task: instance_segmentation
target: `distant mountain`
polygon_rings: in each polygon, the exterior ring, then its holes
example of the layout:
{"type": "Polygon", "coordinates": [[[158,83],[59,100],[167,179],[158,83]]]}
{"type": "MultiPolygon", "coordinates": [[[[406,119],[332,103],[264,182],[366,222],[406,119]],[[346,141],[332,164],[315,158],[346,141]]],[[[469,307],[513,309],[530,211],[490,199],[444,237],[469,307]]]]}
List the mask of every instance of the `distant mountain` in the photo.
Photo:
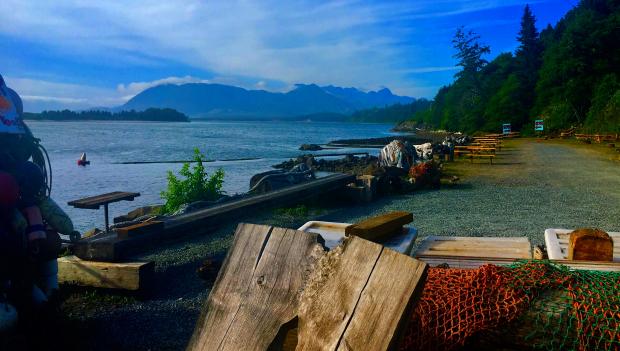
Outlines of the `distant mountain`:
{"type": "Polygon", "coordinates": [[[349,103],[350,105],[355,106],[356,110],[377,107],[382,107],[397,104],[408,104],[416,100],[410,97],[394,95],[388,88],[384,88],[378,91],[363,92],[355,88],[344,88],[330,85],[321,88],[325,91],[349,103]]]}
{"type": "Polygon", "coordinates": [[[320,87],[314,84],[297,84],[296,88],[286,93],[277,93],[260,90],[249,90],[232,86],[217,84],[192,83],[180,85],[162,85],[147,89],[131,99],[116,110],[143,110],[149,108],[172,108],[195,118],[218,118],[222,117],[241,118],[246,117],[250,118],[263,117],[282,118],[306,115],[325,114],[343,114],[348,115],[357,110],[370,107],[390,105],[396,103],[408,103],[415,100],[408,97],[395,96],[387,88],[376,92],[363,92],[354,88],[342,88],[330,86],[320,87]]]}

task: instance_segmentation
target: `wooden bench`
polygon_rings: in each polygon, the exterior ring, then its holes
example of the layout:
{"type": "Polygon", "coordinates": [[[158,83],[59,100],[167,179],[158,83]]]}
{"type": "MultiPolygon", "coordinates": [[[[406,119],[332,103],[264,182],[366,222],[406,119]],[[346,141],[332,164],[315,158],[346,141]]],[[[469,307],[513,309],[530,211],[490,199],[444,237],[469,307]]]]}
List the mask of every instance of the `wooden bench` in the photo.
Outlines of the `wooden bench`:
{"type": "Polygon", "coordinates": [[[455,157],[459,157],[460,155],[464,155],[469,154],[472,152],[468,150],[454,150],[454,155],[455,157]]]}
{"type": "Polygon", "coordinates": [[[103,204],[104,208],[105,224],[106,231],[109,231],[109,217],[108,204],[121,201],[133,201],[136,197],[140,196],[140,193],[130,192],[123,192],[117,191],[114,192],[98,195],[77,200],[69,201],[68,205],[76,208],[85,209],[99,209],[103,204]]]}
{"type": "Polygon", "coordinates": [[[482,154],[470,153],[468,156],[473,164],[473,158],[487,158],[489,159],[491,164],[493,163],[493,157],[494,159],[496,155],[492,154],[482,154]]]}
{"type": "MultiPolygon", "coordinates": [[[[566,229],[546,229],[544,234],[547,251],[550,260],[566,260],[568,256],[568,248],[570,233],[574,230],[566,229]]],[[[614,242],[613,255],[614,262],[620,262],[620,232],[607,232],[614,242]]]]}

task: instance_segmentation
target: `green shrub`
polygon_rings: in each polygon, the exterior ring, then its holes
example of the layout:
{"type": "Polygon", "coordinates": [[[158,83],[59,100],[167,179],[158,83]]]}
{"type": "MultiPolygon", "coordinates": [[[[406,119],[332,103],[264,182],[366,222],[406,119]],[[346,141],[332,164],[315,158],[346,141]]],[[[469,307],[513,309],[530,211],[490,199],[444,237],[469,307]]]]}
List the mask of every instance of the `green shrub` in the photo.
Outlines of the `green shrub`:
{"type": "Polygon", "coordinates": [[[198,201],[213,201],[219,199],[223,193],[222,188],[224,177],[224,170],[218,169],[213,175],[209,176],[206,172],[203,164],[206,160],[205,156],[201,153],[199,149],[194,149],[194,165],[190,170],[190,163],[185,163],[179,173],[182,178],[180,180],[172,171],[168,171],[167,177],[168,181],[167,191],[161,191],[161,197],[166,201],[162,212],[167,213],[172,213],[177,210],[183,205],[198,201]]]}

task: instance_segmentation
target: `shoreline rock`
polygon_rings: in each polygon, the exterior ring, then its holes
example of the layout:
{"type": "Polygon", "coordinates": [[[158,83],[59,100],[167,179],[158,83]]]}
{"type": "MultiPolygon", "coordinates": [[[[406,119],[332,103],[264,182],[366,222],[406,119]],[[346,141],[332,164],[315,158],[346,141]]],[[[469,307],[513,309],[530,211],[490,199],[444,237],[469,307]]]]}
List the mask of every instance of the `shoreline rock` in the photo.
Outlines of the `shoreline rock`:
{"type": "Polygon", "coordinates": [[[318,151],[323,150],[323,147],[319,146],[321,145],[313,144],[302,144],[299,149],[299,150],[304,151],[318,151]]]}

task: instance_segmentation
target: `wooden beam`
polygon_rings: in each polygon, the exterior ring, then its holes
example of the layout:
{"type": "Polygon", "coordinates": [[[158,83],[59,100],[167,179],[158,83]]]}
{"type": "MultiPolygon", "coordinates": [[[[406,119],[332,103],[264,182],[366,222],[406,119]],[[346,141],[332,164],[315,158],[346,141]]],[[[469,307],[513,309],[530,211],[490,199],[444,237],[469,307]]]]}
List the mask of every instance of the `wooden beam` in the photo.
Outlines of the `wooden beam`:
{"type": "Polygon", "coordinates": [[[297,314],[299,295],[304,286],[312,266],[324,252],[317,234],[261,225],[241,224],[237,227],[233,244],[221,269],[187,349],[192,350],[265,350],[270,347],[283,326],[294,319],[297,314]]]}
{"type": "Polygon", "coordinates": [[[394,348],[400,340],[402,329],[410,316],[410,309],[420,294],[423,287],[427,265],[422,262],[358,237],[353,236],[346,239],[343,245],[329,252],[319,263],[318,267],[313,273],[302,295],[299,310],[299,325],[297,350],[382,350],[394,348]]]}
{"type": "MultiPolygon", "coordinates": [[[[447,264],[450,268],[471,269],[475,269],[485,264],[504,265],[510,265],[524,260],[512,258],[492,257],[474,257],[454,256],[446,255],[442,256],[438,255],[416,255],[415,258],[425,262],[432,267],[447,264]]],[[[620,262],[577,261],[563,260],[549,260],[550,263],[563,265],[574,270],[588,270],[601,271],[620,272],[620,262]]]]}
{"type": "Polygon", "coordinates": [[[125,239],[139,235],[147,235],[154,231],[159,231],[163,230],[165,226],[163,221],[151,221],[139,223],[125,227],[117,228],[115,230],[119,238],[125,239]]]}
{"type": "Polygon", "coordinates": [[[138,262],[116,263],[88,261],[82,260],[75,256],[65,256],[58,259],[58,278],[60,283],[74,284],[84,286],[88,286],[100,288],[104,288],[130,290],[139,290],[145,286],[152,277],[154,266],[153,262],[138,262]]]}
{"type": "Polygon", "coordinates": [[[162,240],[169,238],[176,239],[181,236],[188,235],[200,235],[211,232],[215,228],[225,222],[231,220],[237,221],[256,210],[262,210],[275,207],[300,203],[310,197],[332,192],[343,188],[349,183],[355,181],[355,176],[344,174],[336,174],[288,187],[263,194],[251,196],[212,207],[186,214],[172,217],[165,221],[165,226],[163,230],[155,230],[132,237],[124,238],[117,237],[116,233],[104,233],[80,240],[74,247],[74,251],[77,256],[86,260],[109,261],[116,261],[121,260],[128,255],[139,251],[152,244],[160,244],[162,240]]]}
{"type": "Polygon", "coordinates": [[[403,226],[413,221],[413,216],[411,212],[396,211],[369,218],[361,222],[348,226],[345,230],[345,235],[354,235],[369,240],[374,241],[394,234],[401,233],[403,226]]]}

